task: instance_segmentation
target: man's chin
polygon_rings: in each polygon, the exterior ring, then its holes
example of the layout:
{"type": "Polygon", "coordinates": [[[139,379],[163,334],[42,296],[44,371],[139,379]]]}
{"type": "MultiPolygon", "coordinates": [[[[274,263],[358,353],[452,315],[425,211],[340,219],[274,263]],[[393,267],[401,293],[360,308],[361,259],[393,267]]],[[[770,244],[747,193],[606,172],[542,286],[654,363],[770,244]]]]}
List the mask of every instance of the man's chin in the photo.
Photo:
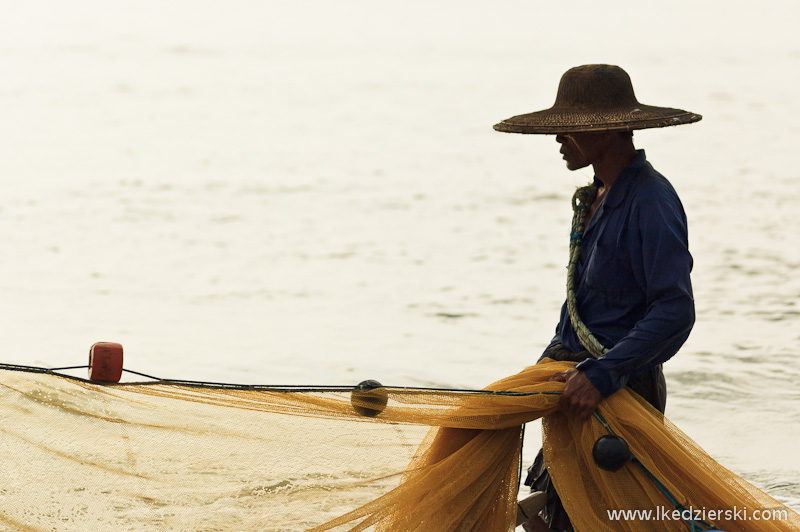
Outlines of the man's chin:
{"type": "Polygon", "coordinates": [[[590,165],[588,163],[584,163],[582,164],[578,163],[566,162],[566,167],[567,165],[568,170],[573,171],[585,168],[590,165]]]}

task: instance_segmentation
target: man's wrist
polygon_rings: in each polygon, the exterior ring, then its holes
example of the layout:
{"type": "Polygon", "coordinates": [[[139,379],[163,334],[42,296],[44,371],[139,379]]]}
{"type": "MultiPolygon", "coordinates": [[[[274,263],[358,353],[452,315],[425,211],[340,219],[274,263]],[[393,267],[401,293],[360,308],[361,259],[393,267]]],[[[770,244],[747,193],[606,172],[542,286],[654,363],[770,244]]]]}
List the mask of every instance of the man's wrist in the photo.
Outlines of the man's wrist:
{"type": "Polygon", "coordinates": [[[583,372],[589,381],[600,393],[603,397],[607,397],[625,385],[625,382],[604,366],[602,359],[587,359],[576,366],[575,368],[583,372]]]}

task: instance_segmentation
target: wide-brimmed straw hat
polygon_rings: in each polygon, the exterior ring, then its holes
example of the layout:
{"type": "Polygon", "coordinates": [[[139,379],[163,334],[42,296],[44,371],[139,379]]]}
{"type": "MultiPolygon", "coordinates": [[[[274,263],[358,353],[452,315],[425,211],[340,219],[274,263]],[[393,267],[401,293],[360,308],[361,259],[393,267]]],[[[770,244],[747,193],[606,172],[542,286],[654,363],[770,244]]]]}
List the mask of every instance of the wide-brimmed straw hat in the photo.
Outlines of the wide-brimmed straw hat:
{"type": "Polygon", "coordinates": [[[495,131],[528,134],[560,134],[582,132],[627,131],[649,128],[657,128],[692,123],[701,120],[701,115],[678,109],[639,104],[635,96],[629,75],[619,66],[597,64],[574,67],[566,72],[561,78],[555,103],[551,108],[506,119],[494,126],[495,131]]]}

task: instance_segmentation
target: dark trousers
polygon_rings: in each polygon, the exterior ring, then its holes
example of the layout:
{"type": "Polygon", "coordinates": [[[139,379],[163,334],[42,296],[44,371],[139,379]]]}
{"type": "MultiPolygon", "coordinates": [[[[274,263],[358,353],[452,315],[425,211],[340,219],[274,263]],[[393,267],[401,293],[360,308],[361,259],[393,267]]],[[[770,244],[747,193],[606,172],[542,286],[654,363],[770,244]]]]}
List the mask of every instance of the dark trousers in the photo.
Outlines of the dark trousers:
{"type": "MultiPolygon", "coordinates": [[[[542,491],[548,494],[548,502],[539,515],[552,530],[559,532],[574,532],[573,528],[554,487],[545,465],[542,450],[540,450],[533,464],[528,470],[528,474],[524,484],[531,487],[531,492],[542,491]]],[[[627,387],[639,395],[659,411],[663,413],[665,409],[666,399],[666,384],[661,364],[629,380],[627,387]]],[[[587,350],[574,354],[559,344],[547,350],[546,356],[555,360],[579,362],[591,357],[587,350]]]]}

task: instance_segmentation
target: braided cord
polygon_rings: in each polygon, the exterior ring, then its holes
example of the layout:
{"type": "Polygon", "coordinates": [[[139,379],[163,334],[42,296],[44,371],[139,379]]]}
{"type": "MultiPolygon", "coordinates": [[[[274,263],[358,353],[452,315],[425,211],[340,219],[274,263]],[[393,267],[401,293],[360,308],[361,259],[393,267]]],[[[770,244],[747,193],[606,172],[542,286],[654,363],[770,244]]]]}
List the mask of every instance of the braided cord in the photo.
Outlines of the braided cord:
{"type": "Polygon", "coordinates": [[[597,187],[594,183],[586,186],[578,188],[572,198],[573,216],[569,250],[569,258],[567,282],[567,307],[570,320],[580,342],[594,358],[598,358],[608,351],[595,337],[582,321],[578,313],[577,304],[578,267],[581,251],[581,245],[586,217],[597,193],[597,187]]]}

